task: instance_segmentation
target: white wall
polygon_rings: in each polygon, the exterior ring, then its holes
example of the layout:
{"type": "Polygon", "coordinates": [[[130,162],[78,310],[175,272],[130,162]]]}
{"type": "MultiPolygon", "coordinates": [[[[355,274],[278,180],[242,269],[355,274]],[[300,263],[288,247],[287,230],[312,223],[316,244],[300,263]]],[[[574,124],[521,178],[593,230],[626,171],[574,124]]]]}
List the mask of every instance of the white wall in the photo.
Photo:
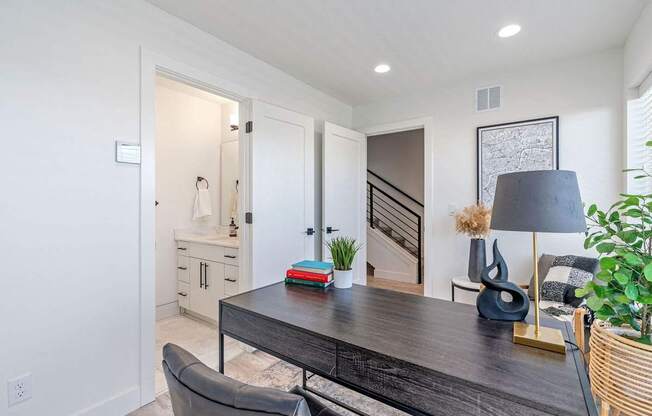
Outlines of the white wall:
{"type": "MultiPolygon", "coordinates": [[[[423,204],[424,197],[424,133],[422,129],[408,131],[372,136],[367,138],[367,157],[368,169],[376,173],[423,204]]],[[[369,175],[370,180],[374,179],[374,175],[369,175]]]]}
{"type": "Polygon", "coordinates": [[[0,132],[4,146],[0,156],[0,188],[10,197],[0,201],[0,250],[3,266],[0,320],[0,415],[122,415],[139,404],[139,167],[114,163],[114,140],[139,141],[140,46],[227,80],[247,95],[346,126],[351,124],[351,108],[262,62],[139,0],[56,0],[36,2],[5,0],[0,2],[0,132]],[[34,398],[8,410],[4,380],[30,371],[34,378],[34,398]]]}
{"type": "Polygon", "coordinates": [[[649,4],[643,11],[629,35],[624,48],[624,80],[626,88],[636,88],[652,71],[652,4],[649,4]]]}
{"type": "Polygon", "coordinates": [[[417,259],[409,254],[407,251],[396,243],[377,228],[373,229],[367,226],[367,263],[374,267],[374,277],[412,283],[417,283],[418,275],[417,277],[418,264],[417,259]]]}
{"type": "MultiPolygon", "coordinates": [[[[621,50],[611,50],[589,56],[527,68],[516,69],[456,83],[448,87],[354,108],[354,126],[361,127],[431,115],[435,117],[435,140],[432,157],[434,162],[434,231],[426,256],[430,256],[435,267],[429,271],[434,281],[432,296],[450,298],[450,276],[466,274],[469,239],[455,234],[453,218],[447,215],[447,205],[453,203],[459,208],[476,202],[476,127],[486,125],[552,115],[560,115],[560,168],[577,171],[584,202],[596,202],[603,206],[612,202],[622,188],[621,174],[623,98],[623,55],[621,50]],[[479,113],[474,112],[474,88],[498,83],[503,86],[503,107],[498,111],[479,113]]],[[[508,264],[511,280],[519,283],[528,281],[531,274],[531,237],[525,233],[493,232],[492,237],[498,237],[501,250],[508,264]]],[[[540,251],[558,254],[583,254],[582,235],[540,234],[540,251]]]]}
{"type": "Polygon", "coordinates": [[[156,294],[157,318],[163,317],[172,312],[178,312],[177,299],[177,251],[174,236],[174,229],[194,230],[201,233],[214,232],[219,225],[221,200],[220,193],[220,155],[222,128],[222,104],[213,99],[189,94],[176,87],[174,81],[157,82],[156,93],[156,199],[160,204],[156,207],[156,294]],[[192,219],[196,191],[195,184],[197,176],[206,178],[210,186],[212,211],[213,215],[195,220],[192,219]]]}

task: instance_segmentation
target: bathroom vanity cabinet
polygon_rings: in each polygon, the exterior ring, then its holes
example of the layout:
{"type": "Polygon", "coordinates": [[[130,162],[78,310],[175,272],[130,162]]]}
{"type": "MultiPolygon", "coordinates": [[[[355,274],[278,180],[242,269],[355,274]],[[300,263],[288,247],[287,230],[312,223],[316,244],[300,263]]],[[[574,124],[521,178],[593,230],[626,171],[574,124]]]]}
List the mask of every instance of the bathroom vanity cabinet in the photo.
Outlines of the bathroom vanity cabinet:
{"type": "Polygon", "coordinates": [[[225,297],[237,294],[239,290],[238,248],[221,246],[216,243],[211,243],[184,241],[178,240],[177,245],[177,271],[178,299],[179,307],[213,321],[217,321],[218,301],[225,297]]]}

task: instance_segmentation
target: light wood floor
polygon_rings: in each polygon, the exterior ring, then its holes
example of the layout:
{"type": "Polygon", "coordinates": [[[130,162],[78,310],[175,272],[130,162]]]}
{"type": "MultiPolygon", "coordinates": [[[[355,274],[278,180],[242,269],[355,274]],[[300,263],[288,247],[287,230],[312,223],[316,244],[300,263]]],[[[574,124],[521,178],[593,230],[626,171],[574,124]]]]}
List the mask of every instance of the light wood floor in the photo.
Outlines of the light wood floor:
{"type": "Polygon", "coordinates": [[[387,279],[377,278],[373,276],[367,276],[367,285],[371,287],[375,287],[380,288],[391,290],[399,292],[408,293],[419,295],[423,295],[423,284],[410,283],[391,280],[387,279]]]}

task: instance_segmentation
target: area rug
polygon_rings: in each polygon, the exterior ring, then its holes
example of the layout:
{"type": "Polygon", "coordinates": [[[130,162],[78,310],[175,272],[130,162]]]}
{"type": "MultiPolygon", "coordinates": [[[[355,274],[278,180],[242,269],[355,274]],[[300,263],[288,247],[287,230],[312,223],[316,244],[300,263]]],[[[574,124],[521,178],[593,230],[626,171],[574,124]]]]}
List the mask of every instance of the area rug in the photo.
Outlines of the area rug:
{"type": "MultiPolygon", "coordinates": [[[[326,394],[369,415],[388,416],[405,416],[407,414],[334,383],[317,376],[313,376],[308,381],[308,386],[316,390],[326,394]]],[[[285,362],[279,361],[252,378],[247,383],[263,387],[271,387],[286,391],[297,385],[301,385],[302,377],[301,369],[285,362]]],[[[320,398],[320,400],[339,413],[348,416],[356,416],[356,415],[332,403],[330,403],[320,398]]]]}

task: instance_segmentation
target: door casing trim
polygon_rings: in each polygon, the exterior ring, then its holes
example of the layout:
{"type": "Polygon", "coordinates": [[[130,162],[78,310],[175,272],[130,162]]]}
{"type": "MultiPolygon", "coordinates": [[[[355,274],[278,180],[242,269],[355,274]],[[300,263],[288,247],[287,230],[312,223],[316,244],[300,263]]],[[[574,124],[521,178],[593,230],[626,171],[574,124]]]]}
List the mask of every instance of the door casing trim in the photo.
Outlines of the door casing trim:
{"type": "MultiPolygon", "coordinates": [[[[141,47],[140,52],[141,67],[140,78],[140,143],[141,149],[139,211],[139,387],[140,407],[155,400],[154,364],[155,332],[155,313],[156,309],[155,292],[155,213],[154,209],[155,193],[155,102],[156,75],[162,75],[192,86],[239,102],[240,118],[239,140],[240,184],[242,192],[239,193],[239,218],[244,218],[244,214],[250,207],[250,151],[249,135],[244,133],[244,123],[249,119],[251,104],[249,91],[243,87],[199,69],[200,63],[188,64],[183,62],[141,47]]],[[[251,238],[246,226],[241,229],[240,261],[242,275],[247,276],[251,266],[251,238]]]]}

